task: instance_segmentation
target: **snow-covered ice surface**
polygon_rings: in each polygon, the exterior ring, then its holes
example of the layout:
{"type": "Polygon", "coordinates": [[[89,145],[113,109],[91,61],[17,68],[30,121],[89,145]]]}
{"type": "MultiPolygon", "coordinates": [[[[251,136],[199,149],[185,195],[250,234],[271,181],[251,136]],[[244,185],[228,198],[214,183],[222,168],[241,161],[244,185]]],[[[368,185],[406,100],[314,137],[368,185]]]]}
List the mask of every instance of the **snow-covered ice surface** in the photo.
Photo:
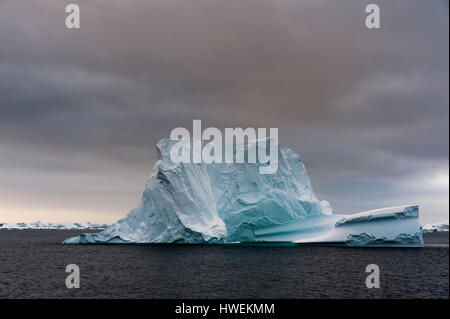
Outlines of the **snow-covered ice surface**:
{"type": "Polygon", "coordinates": [[[309,244],[317,243],[333,245],[360,246],[402,246],[423,247],[422,234],[418,220],[418,206],[400,206],[389,208],[381,209],[350,215],[340,215],[334,214],[330,216],[311,219],[306,222],[293,222],[293,223],[256,231],[258,240],[271,241],[279,241],[309,244]]]}
{"type": "MultiPolygon", "coordinates": [[[[278,171],[273,174],[259,174],[260,163],[219,164],[193,163],[189,164],[181,163],[174,164],[170,159],[170,148],[176,141],[162,140],[157,144],[158,160],[147,183],[140,204],[123,218],[103,231],[95,234],[85,234],[65,240],[66,244],[93,243],[239,243],[248,242],[340,244],[354,246],[423,246],[422,235],[418,218],[418,206],[405,206],[376,210],[348,216],[333,214],[328,202],[318,200],[315,196],[307,172],[298,154],[287,148],[278,149],[278,171]]],[[[249,143],[244,146],[246,157],[249,149],[257,147],[255,143],[249,143]]]]}
{"type": "Polygon", "coordinates": [[[9,223],[0,223],[0,229],[59,229],[104,229],[108,227],[108,224],[94,224],[89,222],[85,223],[70,222],[60,223],[44,222],[38,221],[34,221],[36,222],[32,222],[26,223],[27,222],[9,223]]]}
{"type": "Polygon", "coordinates": [[[427,224],[423,226],[423,231],[424,233],[433,232],[449,231],[449,221],[443,221],[445,222],[440,222],[432,224],[427,224]]]}

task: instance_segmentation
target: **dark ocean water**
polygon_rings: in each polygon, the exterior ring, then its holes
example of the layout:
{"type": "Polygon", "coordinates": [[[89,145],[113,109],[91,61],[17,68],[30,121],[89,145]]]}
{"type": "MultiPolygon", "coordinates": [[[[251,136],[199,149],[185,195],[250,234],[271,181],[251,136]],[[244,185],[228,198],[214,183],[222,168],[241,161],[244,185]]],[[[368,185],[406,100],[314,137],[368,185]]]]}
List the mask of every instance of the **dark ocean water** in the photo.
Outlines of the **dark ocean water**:
{"type": "Polygon", "coordinates": [[[363,248],[295,246],[291,247],[281,247],[178,245],[61,245],[62,240],[77,235],[81,231],[55,230],[0,230],[0,298],[247,298],[449,298],[449,262],[448,233],[425,234],[426,248],[363,248]],[[77,264],[80,268],[82,286],[78,289],[68,289],[65,285],[66,274],[65,267],[69,264],[77,264]],[[365,267],[369,264],[378,264],[381,272],[379,289],[367,289],[365,285],[365,267]]]}

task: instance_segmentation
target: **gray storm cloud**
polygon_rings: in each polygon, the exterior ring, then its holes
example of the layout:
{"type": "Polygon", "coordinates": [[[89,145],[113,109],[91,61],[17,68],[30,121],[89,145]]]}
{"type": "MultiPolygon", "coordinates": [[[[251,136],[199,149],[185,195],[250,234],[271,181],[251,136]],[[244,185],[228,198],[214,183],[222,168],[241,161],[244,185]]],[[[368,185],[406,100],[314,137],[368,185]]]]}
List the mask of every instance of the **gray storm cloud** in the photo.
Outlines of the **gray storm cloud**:
{"type": "Polygon", "coordinates": [[[144,182],[156,158],[154,144],[177,126],[190,128],[194,119],[201,119],[204,125],[220,127],[279,127],[280,143],[302,154],[319,197],[330,200],[336,211],[343,213],[395,204],[420,203],[425,220],[434,221],[448,217],[448,66],[448,3],[444,1],[376,1],[381,7],[381,30],[369,30],[364,27],[366,1],[303,1],[245,0],[237,2],[196,0],[134,1],[77,1],[81,9],[81,29],[69,30],[64,27],[64,3],[55,0],[0,1],[0,199],[0,219],[15,221],[40,218],[66,221],[74,211],[90,221],[111,221],[121,216],[137,202],[144,182]]]}

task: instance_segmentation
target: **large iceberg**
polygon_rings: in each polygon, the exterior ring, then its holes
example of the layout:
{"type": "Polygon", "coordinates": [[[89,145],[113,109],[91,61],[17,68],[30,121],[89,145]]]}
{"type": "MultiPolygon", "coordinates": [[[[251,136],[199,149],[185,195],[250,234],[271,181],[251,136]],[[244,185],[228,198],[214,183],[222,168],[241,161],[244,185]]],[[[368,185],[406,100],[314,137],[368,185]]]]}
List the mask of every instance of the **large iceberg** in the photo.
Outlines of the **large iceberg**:
{"type": "MultiPolygon", "coordinates": [[[[240,243],[246,242],[271,243],[315,243],[356,246],[388,245],[409,246],[423,246],[422,235],[418,218],[418,206],[405,206],[371,211],[353,215],[343,215],[333,214],[329,203],[317,199],[314,193],[305,167],[298,154],[287,148],[278,149],[278,170],[273,174],[260,174],[259,169],[260,163],[172,163],[169,151],[176,141],[164,139],[157,144],[158,158],[151,175],[145,186],[141,202],[123,218],[103,231],[93,234],[85,234],[65,240],[66,244],[105,243],[240,243]]],[[[246,156],[250,148],[257,147],[257,141],[244,144],[243,148],[246,156]]],[[[267,143],[274,143],[272,139],[267,143]]]]}

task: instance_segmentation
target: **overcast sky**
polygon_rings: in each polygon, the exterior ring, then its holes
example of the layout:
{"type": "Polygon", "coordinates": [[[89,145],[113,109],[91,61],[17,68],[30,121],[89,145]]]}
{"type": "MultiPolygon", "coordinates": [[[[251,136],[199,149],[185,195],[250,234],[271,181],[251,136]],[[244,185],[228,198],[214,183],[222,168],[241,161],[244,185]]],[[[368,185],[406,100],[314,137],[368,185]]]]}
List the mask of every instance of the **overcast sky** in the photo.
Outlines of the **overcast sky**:
{"type": "Polygon", "coordinates": [[[336,213],[350,213],[394,205],[419,204],[423,222],[448,220],[449,206],[449,73],[449,1],[398,0],[394,1],[270,0],[95,0],[66,1],[56,0],[0,0],[0,222],[41,221],[69,221],[112,222],[123,216],[139,202],[144,186],[156,159],[155,143],[162,138],[167,138],[174,127],[182,126],[191,130],[193,119],[201,119],[204,127],[279,127],[279,144],[299,152],[309,172],[317,198],[328,200],[336,213]],[[365,5],[378,2],[381,9],[381,30],[365,29],[365,5]],[[77,2],[81,9],[81,29],[65,29],[65,4],[77,2]]]}

